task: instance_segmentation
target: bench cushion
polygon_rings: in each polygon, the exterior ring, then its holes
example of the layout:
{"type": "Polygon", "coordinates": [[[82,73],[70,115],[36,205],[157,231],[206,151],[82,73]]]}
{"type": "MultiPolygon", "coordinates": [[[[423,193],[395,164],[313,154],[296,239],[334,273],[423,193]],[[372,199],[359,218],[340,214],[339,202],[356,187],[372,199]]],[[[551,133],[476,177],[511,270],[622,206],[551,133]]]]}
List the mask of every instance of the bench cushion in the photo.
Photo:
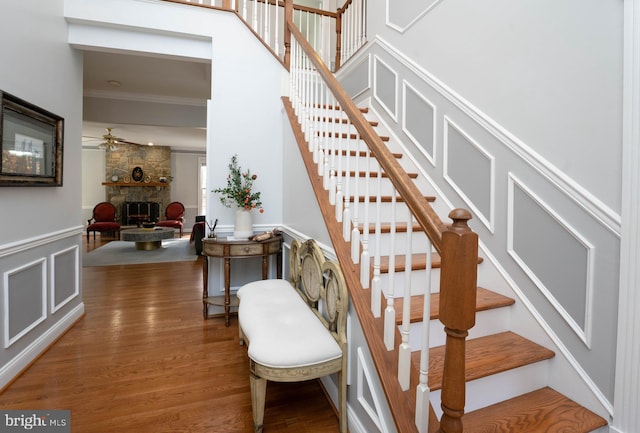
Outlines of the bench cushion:
{"type": "Polygon", "coordinates": [[[260,364],[271,367],[287,368],[307,366],[339,358],[343,356],[340,347],[330,332],[322,323],[288,281],[278,279],[255,281],[240,288],[237,295],[240,300],[238,314],[240,327],[249,341],[248,354],[251,359],[260,364]]]}

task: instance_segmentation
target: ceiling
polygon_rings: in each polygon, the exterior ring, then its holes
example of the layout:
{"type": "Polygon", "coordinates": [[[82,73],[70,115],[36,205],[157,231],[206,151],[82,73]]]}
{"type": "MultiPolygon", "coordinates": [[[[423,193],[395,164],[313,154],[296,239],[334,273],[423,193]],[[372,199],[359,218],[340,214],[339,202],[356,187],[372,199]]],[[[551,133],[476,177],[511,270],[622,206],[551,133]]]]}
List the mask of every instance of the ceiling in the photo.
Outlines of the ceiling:
{"type": "Polygon", "coordinates": [[[106,133],[106,128],[112,128],[112,134],[128,142],[169,146],[177,150],[204,150],[206,137],[206,102],[210,97],[211,81],[210,64],[190,61],[126,54],[90,51],[84,51],[83,106],[83,147],[94,147],[103,141],[99,138],[106,133]]]}

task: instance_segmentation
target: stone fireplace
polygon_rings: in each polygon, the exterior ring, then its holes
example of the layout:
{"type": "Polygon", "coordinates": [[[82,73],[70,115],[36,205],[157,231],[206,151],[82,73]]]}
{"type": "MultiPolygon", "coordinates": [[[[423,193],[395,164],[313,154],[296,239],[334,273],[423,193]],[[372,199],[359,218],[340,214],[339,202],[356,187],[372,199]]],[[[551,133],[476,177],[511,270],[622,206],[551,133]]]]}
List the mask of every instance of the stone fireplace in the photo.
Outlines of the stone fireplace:
{"type": "Polygon", "coordinates": [[[164,208],[171,202],[170,191],[171,169],[171,151],[169,146],[147,146],[118,143],[118,150],[105,152],[105,180],[103,184],[105,188],[105,200],[112,203],[118,211],[118,216],[122,219],[123,205],[127,202],[149,202],[158,203],[160,216],[164,215],[164,208]]]}

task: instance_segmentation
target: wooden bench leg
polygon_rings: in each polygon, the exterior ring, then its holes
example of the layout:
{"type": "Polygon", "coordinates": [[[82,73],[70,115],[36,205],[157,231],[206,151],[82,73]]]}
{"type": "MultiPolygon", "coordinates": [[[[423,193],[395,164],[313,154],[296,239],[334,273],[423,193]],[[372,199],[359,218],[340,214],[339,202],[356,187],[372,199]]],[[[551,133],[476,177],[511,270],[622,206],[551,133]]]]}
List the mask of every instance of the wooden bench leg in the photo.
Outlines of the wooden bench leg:
{"type": "Polygon", "coordinates": [[[263,428],[264,411],[266,395],[267,380],[259,377],[253,374],[250,374],[250,382],[252,406],[254,429],[255,433],[261,433],[263,428]]]}
{"type": "Polygon", "coordinates": [[[339,417],[339,421],[340,433],[348,433],[347,416],[347,391],[346,376],[346,372],[344,369],[338,372],[338,391],[339,417]]]}

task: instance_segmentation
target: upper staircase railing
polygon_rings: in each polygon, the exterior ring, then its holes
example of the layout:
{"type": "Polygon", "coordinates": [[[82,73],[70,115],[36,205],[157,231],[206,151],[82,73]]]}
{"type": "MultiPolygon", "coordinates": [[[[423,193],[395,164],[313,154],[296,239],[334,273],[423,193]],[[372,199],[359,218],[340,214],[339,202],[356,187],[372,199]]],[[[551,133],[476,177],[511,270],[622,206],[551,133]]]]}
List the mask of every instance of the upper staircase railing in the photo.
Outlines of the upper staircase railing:
{"type": "MultiPolygon", "coordinates": [[[[347,0],[344,5],[334,12],[295,4],[291,2],[292,11],[291,18],[308,41],[326,65],[333,65],[332,70],[337,70],[366,43],[366,0],[347,0]]],[[[262,40],[272,51],[279,58],[285,62],[286,48],[283,36],[285,32],[285,1],[281,0],[163,0],[178,3],[184,3],[218,9],[235,11],[243,20],[262,40]]]]}
{"type": "Polygon", "coordinates": [[[342,241],[351,243],[351,253],[347,256],[337,253],[341,266],[346,269],[357,267],[359,281],[351,281],[350,290],[362,328],[375,330],[366,337],[399,431],[429,431],[429,405],[428,362],[430,306],[430,260],[432,248],[440,254],[441,262],[439,317],[446,330],[446,352],[441,399],[443,413],[440,423],[440,432],[461,433],[465,399],[465,340],[469,329],[475,325],[475,312],[478,248],[478,236],[466,225],[472,214],[462,209],[453,210],[449,215],[453,222],[448,225],[442,222],[429,203],[324,63],[292,20],[287,18],[287,29],[291,42],[290,85],[290,101],[301,127],[331,203],[335,208],[335,220],[342,223],[342,241]],[[424,297],[419,379],[411,378],[411,350],[408,343],[410,308],[413,229],[415,221],[425,236],[426,248],[427,276],[422,282],[424,297]],[[381,313],[381,288],[376,285],[376,270],[380,265],[381,236],[383,221],[379,205],[384,199],[380,186],[370,193],[368,179],[377,178],[378,186],[383,175],[389,178],[393,187],[391,194],[392,212],[383,218],[390,219],[390,276],[383,325],[377,319],[381,313]],[[404,227],[406,244],[404,259],[404,281],[402,309],[401,342],[397,338],[393,274],[398,227],[404,227]],[[370,254],[373,254],[373,275],[369,300],[359,302],[369,287],[370,254]],[[407,211],[406,219],[398,218],[401,212],[395,208],[400,201],[407,211]],[[413,417],[406,417],[406,400],[412,401],[413,417]],[[370,233],[377,239],[373,253],[368,246],[370,233]],[[396,358],[391,364],[387,361],[389,352],[395,353],[396,358]],[[368,210],[373,203],[377,208],[374,216],[368,210]],[[390,395],[404,395],[401,399],[389,398],[390,395]],[[358,158],[353,155],[365,157],[362,166],[358,158]],[[415,391],[409,392],[411,384],[415,384],[415,391]],[[325,120],[319,128],[318,118],[325,120]],[[407,418],[412,419],[414,424],[407,424],[407,418]]]}

